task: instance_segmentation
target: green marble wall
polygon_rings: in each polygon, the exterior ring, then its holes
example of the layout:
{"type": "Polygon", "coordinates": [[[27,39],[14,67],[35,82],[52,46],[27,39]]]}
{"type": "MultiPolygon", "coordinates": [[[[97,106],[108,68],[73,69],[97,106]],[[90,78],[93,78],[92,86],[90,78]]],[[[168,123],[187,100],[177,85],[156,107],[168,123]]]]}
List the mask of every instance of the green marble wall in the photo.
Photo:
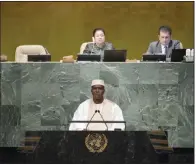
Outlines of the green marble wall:
{"type": "Polygon", "coordinates": [[[88,63],[84,64],[46,63],[30,63],[26,64],[12,63],[1,63],[1,108],[0,137],[1,141],[0,146],[18,146],[20,141],[24,136],[24,131],[43,130],[68,130],[67,122],[72,119],[73,114],[80,103],[91,97],[90,88],[91,80],[99,78],[104,79],[106,86],[106,90],[105,97],[117,103],[121,107],[125,119],[127,123],[127,131],[143,131],[156,130],[159,128],[168,131],[168,138],[170,146],[177,147],[193,147],[194,131],[194,68],[194,64],[190,63],[88,63]]]}

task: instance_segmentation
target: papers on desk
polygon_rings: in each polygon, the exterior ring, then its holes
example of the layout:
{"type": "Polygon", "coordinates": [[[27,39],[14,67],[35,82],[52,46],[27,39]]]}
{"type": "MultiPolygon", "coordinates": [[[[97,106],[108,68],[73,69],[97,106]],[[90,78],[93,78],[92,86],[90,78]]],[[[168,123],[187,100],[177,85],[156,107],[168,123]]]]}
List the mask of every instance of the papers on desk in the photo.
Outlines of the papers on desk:
{"type": "Polygon", "coordinates": [[[184,57],[185,62],[193,62],[194,60],[194,53],[195,55],[194,49],[186,49],[186,55],[184,57]]]}

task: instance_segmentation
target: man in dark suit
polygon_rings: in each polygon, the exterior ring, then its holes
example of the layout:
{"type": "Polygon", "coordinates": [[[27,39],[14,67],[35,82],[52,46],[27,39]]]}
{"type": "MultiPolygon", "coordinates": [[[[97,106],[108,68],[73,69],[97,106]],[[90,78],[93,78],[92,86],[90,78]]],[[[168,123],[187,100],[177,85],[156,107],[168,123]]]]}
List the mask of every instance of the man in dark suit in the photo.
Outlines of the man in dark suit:
{"type": "Polygon", "coordinates": [[[156,54],[156,53],[158,54],[163,53],[161,54],[166,54],[167,59],[168,58],[171,57],[172,49],[182,49],[182,45],[180,41],[176,40],[172,40],[171,38],[172,32],[171,28],[167,26],[161,26],[159,29],[158,35],[159,41],[155,41],[150,43],[149,48],[148,46],[147,54],[156,54]]]}
{"type": "Polygon", "coordinates": [[[92,43],[88,43],[85,48],[83,52],[83,54],[94,55],[101,55],[102,58],[104,54],[104,50],[113,50],[114,48],[112,44],[113,43],[105,42],[105,33],[104,29],[100,28],[97,28],[93,30],[93,35],[92,39],[93,41],[92,43]]]}

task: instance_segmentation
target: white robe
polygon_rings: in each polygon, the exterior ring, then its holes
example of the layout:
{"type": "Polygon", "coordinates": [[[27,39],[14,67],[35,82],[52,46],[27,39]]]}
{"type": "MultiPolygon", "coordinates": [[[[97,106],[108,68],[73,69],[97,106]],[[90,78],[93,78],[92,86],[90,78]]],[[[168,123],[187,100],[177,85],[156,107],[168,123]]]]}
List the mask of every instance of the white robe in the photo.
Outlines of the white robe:
{"type": "MultiPolygon", "coordinates": [[[[99,113],[96,113],[92,119],[92,121],[103,121],[104,118],[105,122],[106,121],[124,121],[122,111],[118,105],[111,101],[106,99],[100,104],[95,104],[92,99],[88,99],[79,105],[78,109],[75,112],[72,120],[77,121],[89,121],[93,115],[95,111],[95,110],[99,110],[103,117],[102,119],[99,113]]],[[[107,130],[107,129],[111,131],[115,129],[119,129],[124,130],[125,128],[125,124],[123,123],[107,123],[107,128],[106,125],[103,123],[89,123],[91,124],[85,123],[71,123],[69,129],[70,130],[85,130],[83,129],[98,131],[102,131],[107,130]]]]}

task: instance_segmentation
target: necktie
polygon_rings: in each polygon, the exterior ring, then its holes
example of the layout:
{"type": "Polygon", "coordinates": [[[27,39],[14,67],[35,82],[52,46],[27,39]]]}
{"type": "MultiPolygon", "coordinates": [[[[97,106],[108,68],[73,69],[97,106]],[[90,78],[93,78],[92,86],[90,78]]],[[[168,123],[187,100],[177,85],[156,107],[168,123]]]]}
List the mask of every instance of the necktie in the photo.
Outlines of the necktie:
{"type": "Polygon", "coordinates": [[[165,46],[165,51],[166,57],[169,57],[168,52],[168,48],[169,47],[165,46]]]}

